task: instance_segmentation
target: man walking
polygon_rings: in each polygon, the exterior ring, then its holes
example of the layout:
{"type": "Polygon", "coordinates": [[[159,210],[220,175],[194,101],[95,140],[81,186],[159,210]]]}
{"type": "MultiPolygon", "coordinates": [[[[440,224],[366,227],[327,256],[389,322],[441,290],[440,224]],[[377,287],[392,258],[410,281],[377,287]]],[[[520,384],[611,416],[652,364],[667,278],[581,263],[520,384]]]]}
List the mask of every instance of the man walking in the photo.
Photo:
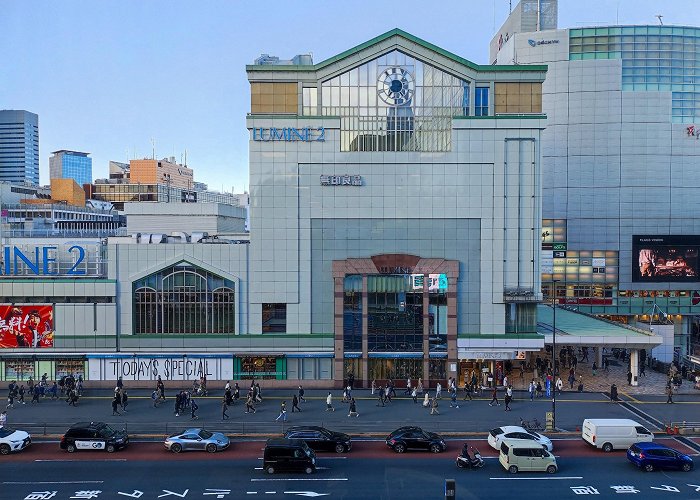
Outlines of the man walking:
{"type": "Polygon", "coordinates": [[[222,412],[222,420],[224,420],[229,419],[229,415],[227,413],[228,406],[228,402],[226,397],[225,396],[222,400],[222,406],[221,404],[222,412]]]}
{"type": "Polygon", "coordinates": [[[299,399],[296,394],[294,396],[293,394],[292,405],[292,412],[295,412],[295,410],[299,412],[301,412],[301,410],[298,405],[299,403],[299,399]]]}
{"type": "Polygon", "coordinates": [[[348,417],[354,416],[355,417],[359,417],[359,413],[357,411],[355,398],[353,397],[350,402],[350,406],[349,410],[348,417]]]}
{"type": "Polygon", "coordinates": [[[505,410],[503,411],[511,411],[510,404],[512,401],[512,393],[513,395],[512,385],[510,385],[506,388],[505,401],[505,410]]]}
{"type": "Polygon", "coordinates": [[[121,415],[121,414],[118,410],[118,399],[116,394],[115,394],[111,403],[113,414],[111,415],[121,415]]]}
{"type": "Polygon", "coordinates": [[[279,421],[281,418],[285,423],[287,420],[286,401],[282,401],[280,408],[280,412],[278,416],[275,420],[275,421],[279,421]]]}
{"type": "Polygon", "coordinates": [[[378,391],[378,402],[376,406],[380,406],[380,404],[383,408],[385,405],[385,389],[381,386],[379,386],[378,391]]]}
{"type": "Polygon", "coordinates": [[[335,409],[332,404],[332,395],[330,391],[329,392],[326,399],[326,412],[331,411],[335,412],[335,409]]]}
{"type": "Polygon", "coordinates": [[[457,391],[455,386],[450,393],[451,399],[450,403],[450,407],[459,408],[458,404],[457,403],[457,391]]]}
{"type": "Polygon", "coordinates": [[[493,406],[493,405],[495,402],[497,406],[500,406],[500,402],[498,401],[497,394],[497,387],[494,385],[492,389],[492,399],[490,403],[489,402],[489,406],[493,406]]]}
{"type": "Polygon", "coordinates": [[[245,413],[251,413],[255,414],[256,410],[254,404],[253,396],[252,392],[249,392],[246,399],[246,408],[245,413]]]}
{"type": "Polygon", "coordinates": [[[673,401],[673,387],[670,381],[669,381],[666,388],[667,395],[667,399],[666,403],[669,404],[675,403],[673,401]]]}
{"type": "Polygon", "coordinates": [[[191,416],[191,420],[195,420],[199,418],[196,414],[197,409],[198,411],[198,406],[193,398],[190,401],[191,416]]]}
{"type": "Polygon", "coordinates": [[[534,399],[535,394],[536,390],[536,387],[534,379],[533,379],[529,385],[528,389],[530,400],[531,401],[535,400],[534,399]]]}
{"type": "Polygon", "coordinates": [[[430,415],[439,415],[438,406],[438,401],[435,397],[431,399],[431,408],[430,415]]]}
{"type": "Polygon", "coordinates": [[[467,401],[467,397],[471,402],[473,400],[472,395],[471,396],[472,389],[468,380],[467,379],[466,374],[465,376],[464,388],[465,394],[463,400],[467,401]]]}
{"type": "Polygon", "coordinates": [[[300,384],[298,387],[298,398],[299,402],[306,402],[306,401],[304,397],[305,392],[302,386],[300,384]]]}
{"type": "Polygon", "coordinates": [[[438,382],[436,386],[436,394],[435,399],[441,399],[441,395],[442,387],[440,382],[438,382]]]}

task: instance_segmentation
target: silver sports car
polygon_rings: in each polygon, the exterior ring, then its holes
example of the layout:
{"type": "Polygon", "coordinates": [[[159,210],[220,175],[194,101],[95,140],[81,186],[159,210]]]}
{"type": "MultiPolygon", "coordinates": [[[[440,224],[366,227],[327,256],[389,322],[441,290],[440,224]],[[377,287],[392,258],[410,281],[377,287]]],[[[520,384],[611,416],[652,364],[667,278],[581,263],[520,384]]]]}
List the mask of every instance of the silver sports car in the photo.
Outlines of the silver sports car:
{"type": "Polygon", "coordinates": [[[205,450],[211,453],[218,451],[224,450],[229,447],[230,441],[228,437],[221,433],[216,432],[214,433],[200,428],[186,429],[184,432],[171,435],[164,442],[165,448],[175,453],[192,450],[205,450]]]}

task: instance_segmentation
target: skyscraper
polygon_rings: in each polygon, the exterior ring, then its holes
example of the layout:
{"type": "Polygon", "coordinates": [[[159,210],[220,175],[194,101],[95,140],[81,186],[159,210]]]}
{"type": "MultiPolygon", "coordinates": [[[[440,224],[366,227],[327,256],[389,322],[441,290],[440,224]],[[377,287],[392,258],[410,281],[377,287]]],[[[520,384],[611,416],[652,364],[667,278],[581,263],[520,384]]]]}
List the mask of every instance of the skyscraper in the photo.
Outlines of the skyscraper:
{"type": "Polygon", "coordinates": [[[39,184],[39,152],[38,115],[24,110],[0,110],[0,181],[39,184]]]}
{"type": "Polygon", "coordinates": [[[92,158],[88,157],[89,153],[66,150],[60,150],[52,152],[53,156],[49,157],[50,179],[73,179],[79,185],[88,184],[92,183],[92,158]]]}

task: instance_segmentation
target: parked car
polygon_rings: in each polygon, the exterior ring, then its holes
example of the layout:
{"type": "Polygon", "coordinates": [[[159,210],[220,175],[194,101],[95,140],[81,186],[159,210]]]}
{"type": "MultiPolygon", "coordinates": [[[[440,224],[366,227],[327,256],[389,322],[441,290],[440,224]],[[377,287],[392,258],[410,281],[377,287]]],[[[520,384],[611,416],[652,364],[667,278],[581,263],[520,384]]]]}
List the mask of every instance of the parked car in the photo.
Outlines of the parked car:
{"type": "Polygon", "coordinates": [[[332,451],[339,453],[350,451],[351,447],[351,439],[349,435],[343,433],[332,431],[323,427],[311,426],[297,426],[289,428],[282,436],[287,439],[300,439],[306,442],[309,447],[315,451],[332,451]]]}
{"type": "Polygon", "coordinates": [[[526,472],[541,471],[552,474],[558,471],[556,459],[553,454],[542,447],[537,441],[517,439],[513,440],[505,439],[501,441],[499,457],[499,461],[504,468],[513,474],[522,471],[526,472]]]}
{"type": "Polygon", "coordinates": [[[270,474],[277,472],[305,472],[307,475],[313,473],[316,469],[315,453],[303,440],[293,439],[274,438],[268,440],[264,449],[263,464],[263,470],[270,474]]]}
{"type": "Polygon", "coordinates": [[[19,430],[15,430],[5,427],[0,427],[0,455],[7,455],[13,452],[17,452],[23,450],[31,444],[31,437],[27,432],[19,430]]]}
{"type": "Polygon", "coordinates": [[[694,464],[691,457],[676,450],[658,443],[650,442],[641,442],[632,445],[627,451],[627,456],[628,460],[640,468],[648,472],[658,469],[679,469],[687,472],[693,469],[694,464]]]}
{"type": "Polygon", "coordinates": [[[492,429],[489,433],[487,439],[490,446],[498,451],[501,447],[501,443],[503,439],[519,439],[533,441],[538,443],[545,449],[549,451],[553,451],[553,443],[548,437],[534,431],[527,430],[520,426],[503,426],[492,429]]]}
{"type": "Polygon", "coordinates": [[[229,438],[223,434],[218,432],[212,432],[199,428],[192,428],[179,433],[174,434],[165,439],[164,444],[165,448],[175,453],[183,451],[198,450],[214,453],[218,451],[222,451],[228,448],[230,444],[229,438]]]}
{"type": "Polygon", "coordinates": [[[105,450],[110,453],[124,448],[128,445],[129,439],[127,434],[124,430],[120,431],[115,430],[103,422],[83,422],[72,425],[62,438],[60,442],[60,448],[72,453],[78,450],[105,450]]]}
{"type": "Polygon", "coordinates": [[[626,449],[635,443],[644,442],[652,442],[654,437],[653,433],[637,422],[630,419],[584,419],[582,427],[582,439],[597,448],[601,449],[606,452],[610,452],[614,449],[626,449]]]}
{"type": "Polygon", "coordinates": [[[397,453],[402,453],[408,450],[425,450],[434,453],[439,453],[446,450],[446,444],[443,438],[435,433],[422,430],[420,427],[410,426],[406,426],[395,430],[386,438],[386,444],[397,453]]]}

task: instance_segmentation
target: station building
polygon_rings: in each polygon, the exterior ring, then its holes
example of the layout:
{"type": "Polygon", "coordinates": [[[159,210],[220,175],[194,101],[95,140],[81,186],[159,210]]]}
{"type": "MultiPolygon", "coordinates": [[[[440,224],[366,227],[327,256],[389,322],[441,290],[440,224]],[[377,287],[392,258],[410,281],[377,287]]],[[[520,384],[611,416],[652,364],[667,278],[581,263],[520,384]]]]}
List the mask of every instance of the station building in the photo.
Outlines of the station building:
{"type": "Polygon", "coordinates": [[[474,369],[483,377],[503,371],[503,363],[523,359],[544,347],[544,335],[538,331],[537,306],[541,297],[542,135],[547,119],[542,112],[542,84],[546,75],[546,65],[478,65],[402,31],[393,30],[318,64],[297,57],[288,64],[256,64],[246,67],[251,93],[251,111],[245,119],[250,139],[250,233],[235,233],[232,218],[245,219],[245,210],[196,210],[218,233],[174,231],[172,218],[184,218],[182,211],[162,210],[153,218],[139,206],[139,230],[127,238],[4,241],[0,294],[2,305],[0,379],[58,376],[69,370],[83,372],[88,380],[112,381],[119,376],[146,384],[161,375],[166,380],[189,380],[205,374],[211,380],[266,379],[269,386],[339,387],[350,373],[365,387],[373,380],[420,378],[428,385],[454,377],[460,380],[474,369]]]}

